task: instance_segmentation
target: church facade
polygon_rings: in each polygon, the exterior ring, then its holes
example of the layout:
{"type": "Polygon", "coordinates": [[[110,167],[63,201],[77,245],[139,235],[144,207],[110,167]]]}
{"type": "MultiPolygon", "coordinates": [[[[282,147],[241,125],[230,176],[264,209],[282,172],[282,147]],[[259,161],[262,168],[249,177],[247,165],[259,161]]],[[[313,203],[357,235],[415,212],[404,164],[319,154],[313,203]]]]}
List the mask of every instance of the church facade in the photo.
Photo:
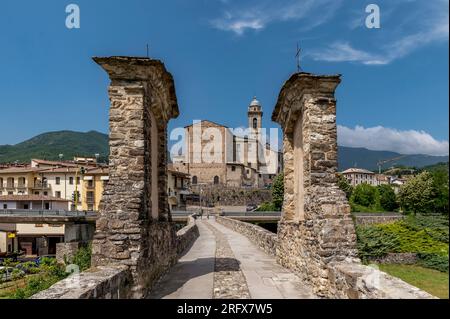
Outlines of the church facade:
{"type": "Polygon", "coordinates": [[[191,178],[191,185],[222,185],[232,187],[246,187],[261,188],[269,186],[272,182],[274,177],[282,171],[282,153],[278,151],[278,146],[271,145],[267,141],[266,131],[262,129],[262,118],[263,114],[260,102],[254,97],[248,108],[248,129],[231,129],[223,125],[206,120],[201,121],[185,127],[183,154],[173,157],[173,166],[178,170],[190,174],[191,178]]]}

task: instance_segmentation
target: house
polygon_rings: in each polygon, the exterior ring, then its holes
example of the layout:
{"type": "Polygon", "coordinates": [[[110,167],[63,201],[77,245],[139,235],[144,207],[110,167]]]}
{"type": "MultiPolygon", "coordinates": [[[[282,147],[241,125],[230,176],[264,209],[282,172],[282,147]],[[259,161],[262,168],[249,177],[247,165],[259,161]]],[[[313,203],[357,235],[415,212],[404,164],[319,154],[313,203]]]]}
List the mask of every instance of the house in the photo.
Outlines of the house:
{"type": "Polygon", "coordinates": [[[365,183],[371,185],[375,186],[379,184],[377,184],[376,174],[373,172],[365,169],[355,168],[350,168],[340,173],[348,180],[348,181],[350,185],[355,186],[365,183]]]}
{"type": "Polygon", "coordinates": [[[192,193],[189,190],[190,179],[190,175],[186,173],[178,171],[174,168],[172,164],[168,164],[168,180],[167,189],[169,206],[170,210],[186,210],[186,196],[192,193]]]}

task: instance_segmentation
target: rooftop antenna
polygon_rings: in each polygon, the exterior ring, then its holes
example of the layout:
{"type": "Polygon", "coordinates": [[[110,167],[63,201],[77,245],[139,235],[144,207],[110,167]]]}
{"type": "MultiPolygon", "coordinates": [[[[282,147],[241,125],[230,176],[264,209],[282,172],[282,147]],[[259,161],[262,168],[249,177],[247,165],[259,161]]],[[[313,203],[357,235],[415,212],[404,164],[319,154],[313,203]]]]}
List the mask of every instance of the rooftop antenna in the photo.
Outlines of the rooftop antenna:
{"type": "Polygon", "coordinates": [[[299,44],[297,41],[297,45],[296,54],[295,56],[297,61],[297,72],[303,71],[302,70],[300,66],[300,61],[301,55],[300,57],[301,49],[299,46],[299,44]]]}
{"type": "Polygon", "coordinates": [[[150,45],[146,44],[146,55],[148,59],[149,57],[149,46],[150,45]]]}

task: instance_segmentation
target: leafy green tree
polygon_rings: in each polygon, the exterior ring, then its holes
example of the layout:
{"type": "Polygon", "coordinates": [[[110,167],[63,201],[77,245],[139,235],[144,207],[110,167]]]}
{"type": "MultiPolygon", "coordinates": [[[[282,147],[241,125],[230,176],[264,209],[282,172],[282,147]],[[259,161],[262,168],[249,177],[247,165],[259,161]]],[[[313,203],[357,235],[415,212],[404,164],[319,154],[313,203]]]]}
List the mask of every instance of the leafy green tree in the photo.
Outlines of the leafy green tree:
{"type": "Polygon", "coordinates": [[[425,171],[407,181],[404,185],[401,186],[399,193],[399,201],[402,208],[415,214],[420,213],[425,213],[432,212],[433,208],[434,200],[435,196],[434,191],[434,185],[433,176],[429,172],[425,171]]]}
{"type": "Polygon", "coordinates": [[[397,202],[396,195],[393,189],[390,185],[380,185],[378,186],[377,186],[379,194],[379,198],[380,204],[383,209],[387,211],[392,211],[399,207],[397,202]]]}
{"type": "Polygon", "coordinates": [[[344,191],[348,200],[349,200],[352,194],[353,190],[353,186],[351,186],[347,179],[341,174],[337,174],[338,184],[339,188],[343,191],[344,191]]]}
{"type": "Polygon", "coordinates": [[[350,201],[358,205],[364,206],[367,207],[372,207],[377,205],[379,196],[377,188],[368,184],[364,183],[358,185],[354,188],[351,196],[350,201]]]}
{"type": "Polygon", "coordinates": [[[276,211],[281,211],[283,205],[284,195],[284,177],[283,172],[276,177],[272,186],[272,197],[273,205],[276,211]]]}
{"type": "Polygon", "coordinates": [[[433,193],[434,195],[433,206],[434,211],[444,214],[449,214],[449,175],[447,170],[437,170],[432,173],[433,183],[433,193]]]}

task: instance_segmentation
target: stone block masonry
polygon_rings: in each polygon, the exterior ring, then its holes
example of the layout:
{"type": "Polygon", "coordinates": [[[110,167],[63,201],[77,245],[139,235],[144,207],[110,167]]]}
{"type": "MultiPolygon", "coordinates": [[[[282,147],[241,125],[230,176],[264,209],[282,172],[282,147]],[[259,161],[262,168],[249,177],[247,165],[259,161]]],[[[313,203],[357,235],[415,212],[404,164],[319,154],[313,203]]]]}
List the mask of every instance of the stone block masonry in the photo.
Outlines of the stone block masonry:
{"type": "Polygon", "coordinates": [[[431,298],[432,296],[416,288],[379,271],[362,265],[357,257],[356,235],[350,207],[342,190],[338,187],[336,178],[337,168],[337,136],[335,91],[341,80],[339,75],[321,76],[303,72],[295,74],[283,85],[271,119],[281,124],[283,130],[284,176],[285,185],[283,208],[284,213],[278,227],[278,236],[276,253],[278,263],[296,272],[299,277],[312,285],[315,294],[320,297],[331,298],[431,298]]]}
{"type": "Polygon", "coordinates": [[[103,195],[93,243],[92,262],[94,267],[100,266],[123,265],[129,268],[133,279],[131,297],[138,298],[144,297],[155,282],[164,271],[177,261],[177,246],[175,226],[171,221],[168,209],[166,189],[167,177],[166,159],[167,139],[167,122],[179,114],[173,79],[160,61],[144,58],[124,57],[93,58],[109,75],[111,82],[109,89],[110,103],[110,178],[103,195]]]}
{"type": "Polygon", "coordinates": [[[276,256],[277,239],[277,235],[259,226],[253,224],[240,221],[224,217],[217,216],[215,221],[235,231],[244,235],[265,252],[270,255],[276,256]]]}

